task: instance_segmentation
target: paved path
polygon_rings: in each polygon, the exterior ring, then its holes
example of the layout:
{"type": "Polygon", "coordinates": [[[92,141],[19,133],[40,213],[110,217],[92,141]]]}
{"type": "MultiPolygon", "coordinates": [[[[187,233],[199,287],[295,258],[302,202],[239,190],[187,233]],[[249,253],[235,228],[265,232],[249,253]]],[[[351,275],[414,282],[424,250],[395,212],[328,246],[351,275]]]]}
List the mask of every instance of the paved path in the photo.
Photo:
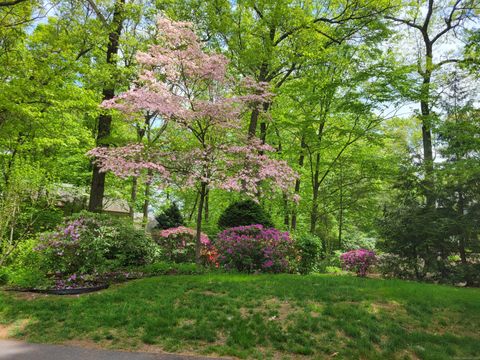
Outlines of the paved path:
{"type": "Polygon", "coordinates": [[[30,344],[18,341],[0,340],[0,360],[131,360],[211,360],[215,358],[207,357],[199,357],[168,354],[162,354],[140,353],[116,351],[112,351],[89,349],[79,347],[58,345],[30,344]]]}

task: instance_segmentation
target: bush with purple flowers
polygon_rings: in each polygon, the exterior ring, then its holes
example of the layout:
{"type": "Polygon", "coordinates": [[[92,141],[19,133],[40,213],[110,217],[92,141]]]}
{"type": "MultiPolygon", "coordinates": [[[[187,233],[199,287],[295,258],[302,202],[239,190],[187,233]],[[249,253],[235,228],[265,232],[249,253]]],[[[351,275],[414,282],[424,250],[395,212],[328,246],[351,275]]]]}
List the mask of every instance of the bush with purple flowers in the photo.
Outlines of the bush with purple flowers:
{"type": "Polygon", "coordinates": [[[219,255],[218,258],[220,265],[227,269],[235,269],[242,272],[267,272],[272,273],[289,272],[293,257],[294,249],[293,242],[288,232],[282,232],[274,228],[264,228],[263,225],[257,224],[256,225],[242,226],[227,229],[220,233],[215,244],[219,255]]]}
{"type": "Polygon", "coordinates": [[[142,265],[150,263],[158,257],[158,247],[142,230],[136,229],[130,224],[118,219],[99,214],[88,214],[84,213],[76,218],[71,219],[64,225],[59,226],[55,231],[43,234],[40,238],[39,244],[34,249],[42,258],[41,270],[60,284],[64,283],[69,286],[75,283],[83,282],[85,275],[100,276],[105,273],[119,270],[125,267],[142,265]]]}
{"type": "Polygon", "coordinates": [[[349,251],[340,255],[340,259],[342,266],[345,270],[351,271],[355,271],[358,276],[365,277],[370,266],[376,262],[376,257],[374,252],[369,250],[363,249],[358,249],[349,251]]]}

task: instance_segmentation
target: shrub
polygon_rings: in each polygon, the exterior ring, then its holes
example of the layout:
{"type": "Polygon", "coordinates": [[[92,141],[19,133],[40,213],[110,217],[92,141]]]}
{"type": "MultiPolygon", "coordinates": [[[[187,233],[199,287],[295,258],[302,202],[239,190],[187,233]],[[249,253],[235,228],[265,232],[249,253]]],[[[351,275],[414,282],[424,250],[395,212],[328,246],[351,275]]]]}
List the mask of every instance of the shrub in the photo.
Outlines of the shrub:
{"type": "Polygon", "coordinates": [[[398,255],[389,253],[382,253],[377,258],[377,262],[376,266],[378,270],[383,277],[389,278],[412,279],[417,279],[422,277],[419,275],[423,273],[424,263],[422,259],[408,258],[402,257],[398,255]]]}
{"type": "Polygon", "coordinates": [[[169,208],[168,208],[162,213],[156,216],[157,226],[156,224],[155,228],[165,230],[163,229],[175,228],[184,225],[184,220],[182,215],[178,207],[174,201],[169,208]]]}
{"type": "Polygon", "coordinates": [[[321,259],[319,261],[317,267],[318,267],[318,271],[322,273],[328,273],[327,269],[330,268],[338,268],[340,269],[342,265],[340,259],[340,257],[343,252],[339,250],[336,250],[331,253],[327,253],[323,255],[321,259]]]}
{"type": "Polygon", "coordinates": [[[83,213],[78,216],[67,221],[65,225],[60,226],[53,232],[43,234],[38,245],[35,249],[41,254],[43,262],[42,267],[47,274],[54,274],[57,278],[66,279],[73,275],[86,274],[98,274],[119,269],[123,267],[139,265],[150,263],[158,257],[158,250],[153,241],[141,230],[135,229],[132,224],[115,218],[100,214],[83,213]]]}
{"type": "Polygon", "coordinates": [[[7,284],[14,288],[25,289],[30,289],[34,288],[39,289],[44,289],[53,286],[53,280],[45,274],[37,269],[31,268],[27,268],[19,267],[14,270],[14,272],[12,268],[8,273],[8,280],[7,284]]]}
{"type": "Polygon", "coordinates": [[[246,200],[242,201],[236,202],[227,207],[221,215],[218,222],[219,228],[223,229],[256,224],[260,224],[267,228],[273,228],[274,225],[269,215],[263,210],[261,206],[252,200],[246,200]]]}
{"type": "MultiPolygon", "coordinates": [[[[167,261],[177,263],[184,263],[195,262],[196,234],[195,230],[183,226],[152,232],[153,239],[160,245],[162,251],[162,257],[167,261]]],[[[203,233],[201,235],[202,253],[202,257],[206,263],[211,263],[215,261],[215,251],[207,235],[203,233]]]]}
{"type": "Polygon", "coordinates": [[[295,242],[296,252],[298,255],[298,271],[302,274],[307,274],[317,270],[319,259],[320,261],[321,249],[321,242],[319,238],[313,235],[309,234],[304,234],[299,236],[295,242]]]}
{"type": "Polygon", "coordinates": [[[372,251],[364,249],[359,249],[357,250],[352,250],[348,252],[342,254],[340,257],[341,262],[344,269],[350,271],[354,271],[358,274],[356,275],[365,277],[370,266],[374,264],[376,260],[375,253],[372,251]]]}
{"type": "Polygon", "coordinates": [[[244,272],[271,272],[276,273],[289,271],[294,251],[293,243],[288,232],[282,232],[273,228],[264,228],[263,225],[258,224],[254,225],[236,227],[225,230],[219,234],[216,244],[219,256],[218,260],[220,264],[227,269],[234,269],[244,272]]]}

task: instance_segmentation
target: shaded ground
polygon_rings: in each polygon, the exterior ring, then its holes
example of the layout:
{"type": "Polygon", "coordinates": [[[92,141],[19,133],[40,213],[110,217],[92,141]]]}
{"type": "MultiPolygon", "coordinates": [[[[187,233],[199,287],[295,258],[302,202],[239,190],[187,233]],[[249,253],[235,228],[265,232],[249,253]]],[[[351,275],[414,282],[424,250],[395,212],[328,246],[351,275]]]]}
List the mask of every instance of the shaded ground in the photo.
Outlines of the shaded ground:
{"type": "Polygon", "coordinates": [[[62,343],[101,348],[153,352],[161,351],[245,358],[272,359],[330,358],[341,359],[433,359],[476,358],[480,352],[480,289],[468,289],[395,280],[365,279],[348,276],[246,275],[209,274],[196,276],[164,276],[128,282],[98,293],[67,297],[0,292],[0,336],[44,343],[62,343]]]}

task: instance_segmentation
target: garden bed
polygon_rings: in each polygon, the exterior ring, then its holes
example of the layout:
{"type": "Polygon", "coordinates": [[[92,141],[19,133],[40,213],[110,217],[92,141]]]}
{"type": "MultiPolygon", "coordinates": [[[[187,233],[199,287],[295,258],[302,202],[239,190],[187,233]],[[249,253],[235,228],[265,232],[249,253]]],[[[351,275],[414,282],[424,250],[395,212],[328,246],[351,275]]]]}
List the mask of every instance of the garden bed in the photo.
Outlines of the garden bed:
{"type": "Polygon", "coordinates": [[[87,287],[83,287],[66,289],[24,289],[26,290],[11,289],[11,291],[29,292],[46,294],[59,295],[73,295],[89,293],[98,291],[109,288],[110,284],[103,284],[95,286],[87,287]]]}

